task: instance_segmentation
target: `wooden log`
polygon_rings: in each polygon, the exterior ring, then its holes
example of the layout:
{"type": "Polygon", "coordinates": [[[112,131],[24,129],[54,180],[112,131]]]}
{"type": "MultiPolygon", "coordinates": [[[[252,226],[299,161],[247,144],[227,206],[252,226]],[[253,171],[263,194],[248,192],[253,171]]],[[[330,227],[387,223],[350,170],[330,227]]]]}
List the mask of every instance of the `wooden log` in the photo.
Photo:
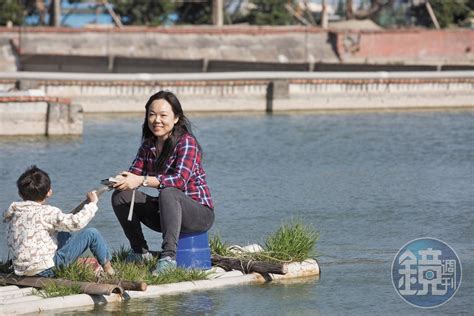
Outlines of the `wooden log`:
{"type": "Polygon", "coordinates": [[[241,271],[245,273],[249,273],[256,272],[262,274],[267,274],[271,273],[276,274],[286,274],[288,271],[287,265],[285,264],[272,263],[260,261],[250,260],[242,260],[237,258],[225,257],[217,255],[212,255],[212,264],[219,266],[228,271],[231,270],[237,270],[241,271]]]}
{"type": "Polygon", "coordinates": [[[73,281],[61,279],[40,277],[18,276],[12,274],[0,273],[0,284],[6,284],[22,286],[28,286],[38,288],[42,288],[49,284],[53,283],[57,285],[64,286],[79,286],[82,293],[94,295],[109,295],[113,293],[121,295],[123,294],[123,289],[120,285],[112,284],[101,284],[89,282],[83,282],[73,281]]]}
{"type": "Polygon", "coordinates": [[[147,283],[139,281],[120,281],[119,280],[118,285],[125,290],[142,291],[146,291],[147,287],[147,283]]]}

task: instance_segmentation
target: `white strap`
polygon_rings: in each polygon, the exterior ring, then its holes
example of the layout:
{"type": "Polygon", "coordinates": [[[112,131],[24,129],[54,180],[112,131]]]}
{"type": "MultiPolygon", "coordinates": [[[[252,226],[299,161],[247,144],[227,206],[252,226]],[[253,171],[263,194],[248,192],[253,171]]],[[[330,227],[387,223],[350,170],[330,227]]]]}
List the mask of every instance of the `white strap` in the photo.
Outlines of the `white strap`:
{"type": "Polygon", "coordinates": [[[136,190],[135,189],[132,191],[132,195],[130,207],[128,217],[128,221],[131,221],[133,216],[133,211],[135,200],[135,194],[136,190]]]}

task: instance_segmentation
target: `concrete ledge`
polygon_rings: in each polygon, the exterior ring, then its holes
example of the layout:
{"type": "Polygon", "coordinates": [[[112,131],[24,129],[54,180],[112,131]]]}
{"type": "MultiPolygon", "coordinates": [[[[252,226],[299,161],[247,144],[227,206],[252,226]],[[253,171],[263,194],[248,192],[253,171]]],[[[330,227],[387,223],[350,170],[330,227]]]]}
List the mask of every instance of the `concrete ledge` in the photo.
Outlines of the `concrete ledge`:
{"type": "Polygon", "coordinates": [[[0,92],[3,91],[7,91],[14,90],[16,86],[16,82],[18,81],[11,79],[7,80],[0,80],[0,92]]]}
{"type": "Polygon", "coordinates": [[[312,98],[302,95],[296,96],[286,99],[277,99],[273,100],[272,111],[276,112],[281,111],[306,111],[315,110],[326,111],[349,110],[392,110],[423,109],[450,108],[474,108],[474,92],[463,91],[461,92],[403,93],[389,95],[381,93],[354,95],[349,93],[341,94],[317,94],[312,98]]]}
{"type": "Polygon", "coordinates": [[[61,103],[66,105],[70,105],[71,103],[71,99],[67,98],[50,97],[46,96],[20,96],[16,95],[8,96],[0,95],[0,103],[19,103],[38,102],[57,103],[61,103]]]}
{"type": "Polygon", "coordinates": [[[2,305],[2,308],[0,314],[3,315],[14,315],[32,313],[42,313],[40,312],[66,308],[86,306],[95,304],[95,300],[92,296],[85,294],[81,294],[79,295],[75,295],[63,297],[59,297],[44,299],[36,301],[24,302],[22,304],[14,303],[2,305]]]}
{"type": "Polygon", "coordinates": [[[280,280],[304,277],[315,276],[320,274],[320,267],[316,260],[312,259],[308,259],[300,263],[290,263],[288,266],[288,273],[285,275],[277,275],[271,274],[264,277],[259,274],[254,273],[245,275],[238,271],[223,272],[221,268],[214,268],[208,280],[202,280],[191,282],[183,282],[153,286],[148,286],[147,291],[126,291],[123,297],[119,295],[115,294],[108,296],[93,296],[84,294],[61,297],[42,299],[37,296],[31,296],[31,288],[23,289],[18,289],[18,287],[0,287],[0,315],[14,315],[32,313],[62,309],[68,309],[113,302],[119,302],[125,299],[152,297],[182,293],[198,290],[203,290],[214,289],[222,287],[265,282],[273,280],[280,280]],[[26,300],[20,301],[23,296],[26,300]],[[12,300],[12,295],[16,297],[12,300]]]}
{"type": "Polygon", "coordinates": [[[83,116],[82,107],[76,103],[71,103],[70,99],[48,97],[16,96],[10,96],[6,97],[2,96],[0,99],[0,136],[27,135],[43,135],[47,136],[58,135],[81,135],[83,131],[83,116]]]}
{"type": "Polygon", "coordinates": [[[445,72],[392,72],[324,73],[278,72],[258,72],[162,74],[131,74],[41,73],[24,72],[16,73],[0,73],[0,80],[18,80],[20,86],[38,89],[46,95],[69,98],[82,105],[84,112],[143,112],[144,106],[149,96],[160,90],[171,90],[179,97],[185,111],[204,112],[227,111],[263,111],[312,110],[344,110],[425,108],[474,107],[474,71],[449,71],[445,72]]]}
{"type": "Polygon", "coordinates": [[[162,74],[136,73],[132,74],[104,74],[82,73],[36,72],[0,72],[0,80],[21,80],[25,79],[32,80],[65,81],[123,81],[127,82],[148,81],[199,81],[222,80],[263,80],[286,79],[340,79],[344,80],[359,79],[413,79],[466,78],[474,79],[474,71],[445,71],[441,72],[435,71],[407,72],[386,72],[382,71],[380,72],[236,72],[214,73],[182,73],[176,74],[172,73],[162,74]]]}

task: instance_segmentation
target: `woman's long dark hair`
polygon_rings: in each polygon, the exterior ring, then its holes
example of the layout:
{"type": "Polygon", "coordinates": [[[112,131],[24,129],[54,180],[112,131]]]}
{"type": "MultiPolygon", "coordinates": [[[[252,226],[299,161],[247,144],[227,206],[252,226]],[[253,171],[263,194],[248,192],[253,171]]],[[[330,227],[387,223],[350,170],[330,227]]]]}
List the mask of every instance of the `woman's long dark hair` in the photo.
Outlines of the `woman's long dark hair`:
{"type": "MultiPolygon", "coordinates": [[[[149,140],[155,141],[155,137],[148,125],[148,120],[149,108],[154,101],[162,99],[166,100],[170,104],[174,114],[178,119],[177,123],[174,126],[169,137],[165,141],[155,166],[158,173],[163,171],[165,169],[167,161],[171,155],[176,145],[182,136],[186,133],[190,134],[195,138],[191,129],[191,124],[187,117],[185,116],[178,98],[171,92],[167,91],[159,91],[159,92],[151,96],[145,106],[146,110],[145,117],[142,129],[142,141],[149,140]]],[[[200,144],[196,141],[199,150],[201,150],[200,144]]]]}

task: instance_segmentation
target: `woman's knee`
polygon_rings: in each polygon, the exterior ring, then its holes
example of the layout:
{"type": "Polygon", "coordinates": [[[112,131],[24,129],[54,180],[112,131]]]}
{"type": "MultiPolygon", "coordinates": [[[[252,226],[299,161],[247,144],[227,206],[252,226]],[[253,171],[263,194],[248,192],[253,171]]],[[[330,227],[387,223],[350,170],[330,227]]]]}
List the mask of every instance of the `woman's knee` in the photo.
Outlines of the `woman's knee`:
{"type": "Polygon", "coordinates": [[[118,206],[125,205],[129,205],[131,201],[132,197],[132,190],[126,190],[122,191],[118,190],[115,190],[112,195],[111,199],[112,205],[114,208],[118,206]]]}
{"type": "Polygon", "coordinates": [[[160,191],[160,197],[159,195],[160,200],[170,200],[168,199],[176,200],[179,195],[182,191],[179,190],[179,189],[172,187],[166,187],[160,191]]]}
{"type": "Polygon", "coordinates": [[[180,204],[179,201],[179,196],[182,192],[178,189],[172,187],[169,187],[165,188],[160,191],[159,200],[159,209],[161,214],[173,214],[177,212],[177,207],[178,209],[180,204]]]}

